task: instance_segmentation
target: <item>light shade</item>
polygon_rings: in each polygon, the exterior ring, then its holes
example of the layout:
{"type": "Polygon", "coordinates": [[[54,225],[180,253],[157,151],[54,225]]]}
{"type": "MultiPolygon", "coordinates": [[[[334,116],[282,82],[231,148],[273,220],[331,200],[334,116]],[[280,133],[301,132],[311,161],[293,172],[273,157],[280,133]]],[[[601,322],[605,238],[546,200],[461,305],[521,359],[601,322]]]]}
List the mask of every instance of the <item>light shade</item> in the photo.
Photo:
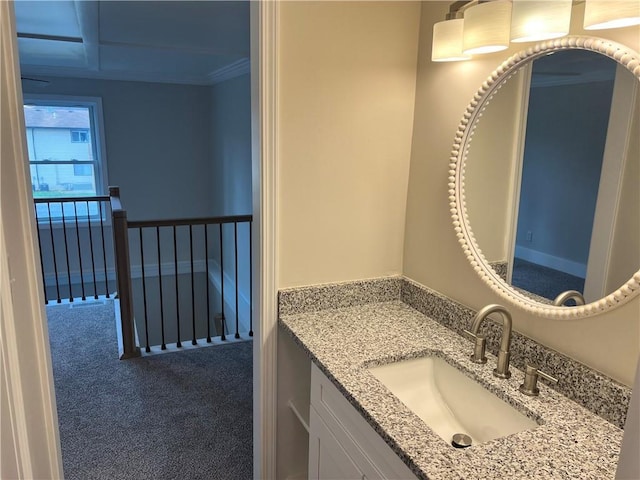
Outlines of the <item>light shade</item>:
{"type": "Polygon", "coordinates": [[[572,0],[513,0],[511,27],[511,42],[530,42],[547,40],[564,36],[569,33],[571,16],[572,0]]]}
{"type": "Polygon", "coordinates": [[[497,52],[505,49],[509,46],[510,34],[511,9],[512,5],[510,1],[500,0],[495,0],[490,2],[478,4],[467,9],[464,14],[463,53],[470,55],[477,54],[497,52]]]}
{"type": "Polygon", "coordinates": [[[609,29],[636,25],[640,24],[640,1],[636,0],[586,0],[585,4],[584,27],[587,30],[609,29]]]}
{"type": "Polygon", "coordinates": [[[472,58],[468,55],[462,53],[463,30],[464,19],[453,19],[436,23],[433,27],[432,61],[439,62],[467,60],[472,58]]]}

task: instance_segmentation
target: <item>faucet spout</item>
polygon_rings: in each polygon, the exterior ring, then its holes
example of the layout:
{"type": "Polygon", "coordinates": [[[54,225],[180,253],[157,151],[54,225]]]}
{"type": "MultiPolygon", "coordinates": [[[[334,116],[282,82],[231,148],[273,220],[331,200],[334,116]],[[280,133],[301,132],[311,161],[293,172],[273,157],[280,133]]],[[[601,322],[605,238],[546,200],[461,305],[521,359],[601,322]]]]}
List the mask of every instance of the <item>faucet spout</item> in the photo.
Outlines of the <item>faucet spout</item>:
{"type": "Polygon", "coordinates": [[[554,306],[562,306],[569,300],[574,299],[576,306],[585,305],[585,300],[583,296],[579,291],[573,290],[567,290],[558,295],[554,300],[553,303],[554,306]]]}
{"type": "Polygon", "coordinates": [[[509,378],[511,374],[509,370],[510,345],[512,330],[512,317],[508,310],[503,306],[496,304],[490,304],[478,311],[473,320],[471,329],[471,333],[477,335],[481,324],[488,316],[494,313],[499,313],[501,317],[503,326],[500,348],[498,355],[497,366],[493,371],[494,375],[500,378],[509,378]]]}

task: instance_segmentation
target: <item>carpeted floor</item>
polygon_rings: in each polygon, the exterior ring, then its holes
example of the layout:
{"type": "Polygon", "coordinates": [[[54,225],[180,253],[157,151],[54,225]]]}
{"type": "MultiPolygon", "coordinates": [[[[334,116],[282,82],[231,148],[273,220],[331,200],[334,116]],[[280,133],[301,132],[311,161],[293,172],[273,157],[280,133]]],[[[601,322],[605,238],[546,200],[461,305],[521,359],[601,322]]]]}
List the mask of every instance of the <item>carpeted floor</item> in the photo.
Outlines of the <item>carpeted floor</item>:
{"type": "Polygon", "coordinates": [[[576,290],[583,293],[585,279],[523,260],[519,258],[514,258],[514,265],[512,277],[512,283],[513,285],[551,300],[555,299],[559,294],[567,290],[576,290]]]}
{"type": "Polygon", "coordinates": [[[103,302],[47,307],[65,479],[252,479],[252,342],[246,342],[159,355],[123,361],[118,360],[112,301],[103,302]]]}

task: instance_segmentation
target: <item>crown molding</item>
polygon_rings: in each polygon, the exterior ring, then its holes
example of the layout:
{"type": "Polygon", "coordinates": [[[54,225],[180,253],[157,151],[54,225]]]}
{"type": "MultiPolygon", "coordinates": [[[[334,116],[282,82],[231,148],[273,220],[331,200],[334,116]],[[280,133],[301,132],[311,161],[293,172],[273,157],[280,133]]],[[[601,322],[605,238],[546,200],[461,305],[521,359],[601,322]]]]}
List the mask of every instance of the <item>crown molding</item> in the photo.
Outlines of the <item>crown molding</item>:
{"type": "Polygon", "coordinates": [[[246,74],[250,72],[250,58],[243,58],[226,66],[220,68],[207,75],[207,77],[212,85],[246,74]]]}

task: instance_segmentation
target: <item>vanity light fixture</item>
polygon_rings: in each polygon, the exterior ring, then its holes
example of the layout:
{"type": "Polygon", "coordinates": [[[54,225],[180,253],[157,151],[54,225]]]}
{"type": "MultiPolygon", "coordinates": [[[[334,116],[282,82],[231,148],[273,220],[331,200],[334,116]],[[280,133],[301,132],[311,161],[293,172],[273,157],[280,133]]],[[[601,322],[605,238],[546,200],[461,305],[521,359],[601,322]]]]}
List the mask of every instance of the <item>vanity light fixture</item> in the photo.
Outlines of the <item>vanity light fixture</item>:
{"type": "Polygon", "coordinates": [[[562,37],[569,33],[571,16],[572,0],[513,0],[511,23],[511,43],[542,41],[562,37]]]}
{"type": "Polygon", "coordinates": [[[490,53],[497,52],[508,48],[510,40],[510,29],[512,6],[511,0],[494,0],[474,5],[465,10],[464,15],[463,53],[468,55],[490,53]]]}
{"type": "Polygon", "coordinates": [[[584,27],[587,30],[594,30],[618,28],[636,25],[640,24],[640,1],[636,0],[585,0],[584,27]]]}
{"type": "Polygon", "coordinates": [[[432,54],[432,61],[437,62],[442,62],[459,61],[471,59],[471,55],[466,55],[462,52],[463,30],[464,21],[462,17],[462,10],[471,2],[467,1],[456,1],[451,4],[445,20],[434,24],[433,29],[432,54]]]}
{"type": "Polygon", "coordinates": [[[459,61],[472,59],[470,55],[466,55],[462,52],[463,30],[464,19],[460,18],[447,20],[434,24],[433,28],[432,61],[437,62],[459,61]]]}

